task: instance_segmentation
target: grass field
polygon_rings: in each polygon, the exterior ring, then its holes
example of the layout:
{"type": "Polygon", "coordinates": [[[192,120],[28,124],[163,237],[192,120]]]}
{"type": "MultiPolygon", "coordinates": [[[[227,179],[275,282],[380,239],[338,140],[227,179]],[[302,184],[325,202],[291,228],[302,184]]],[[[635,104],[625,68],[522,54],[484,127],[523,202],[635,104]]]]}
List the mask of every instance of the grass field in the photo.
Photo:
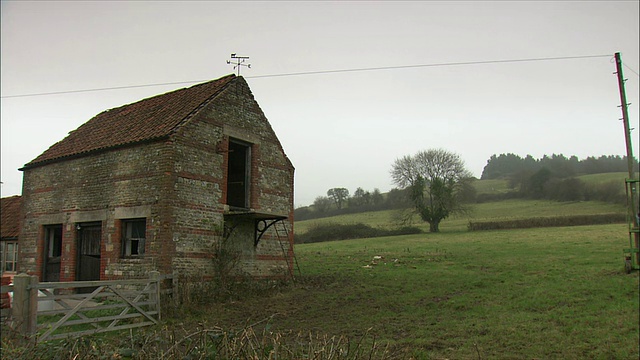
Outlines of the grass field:
{"type": "MultiPolygon", "coordinates": [[[[472,210],[469,214],[454,216],[444,220],[440,226],[442,232],[451,232],[466,231],[469,220],[479,221],[488,220],[508,220],[541,217],[618,213],[625,214],[625,206],[594,201],[570,202],[559,202],[547,200],[534,200],[514,199],[495,202],[491,202],[472,205],[472,210]]],[[[295,233],[304,233],[311,227],[317,224],[335,223],[348,224],[364,223],[373,227],[384,227],[388,228],[398,226],[399,210],[386,210],[388,211],[369,212],[343,215],[335,217],[322,218],[295,222],[295,233]]],[[[428,224],[424,223],[416,216],[413,221],[413,225],[420,227],[425,231],[429,230],[428,224]]]]}
{"type": "Polygon", "coordinates": [[[628,173],[624,172],[617,172],[613,173],[607,173],[593,174],[578,176],[577,178],[583,181],[587,184],[599,184],[611,182],[619,182],[622,189],[624,189],[624,180],[628,177],[628,173]]]}
{"type": "Polygon", "coordinates": [[[508,185],[508,180],[500,179],[494,179],[490,180],[477,180],[472,183],[476,190],[477,194],[498,194],[513,191],[508,185]]]}
{"type": "MultiPolygon", "coordinates": [[[[265,298],[243,301],[238,308],[225,307],[224,313],[229,325],[251,312],[253,319],[274,314],[272,329],[306,331],[328,334],[362,335],[368,328],[378,341],[391,343],[406,358],[429,359],[479,359],[488,358],[505,359],[638,359],[639,313],[638,272],[627,276],[623,270],[622,248],[628,246],[627,225],[607,225],[477,232],[466,232],[468,220],[499,219],[614,213],[624,213],[624,207],[600,202],[561,203],[550,201],[510,200],[476,205],[472,214],[449,219],[442,223],[442,233],[297,245],[296,253],[302,275],[297,286],[265,298]]],[[[363,223],[373,226],[392,227],[396,216],[394,211],[383,211],[296,222],[296,233],[319,223],[363,223]]]]}
{"type": "MultiPolygon", "coordinates": [[[[143,328],[123,336],[112,334],[82,339],[82,343],[68,342],[65,354],[80,354],[80,358],[123,358],[121,349],[130,349],[142,359],[157,358],[178,344],[191,353],[164,358],[220,358],[219,349],[210,346],[219,334],[249,334],[226,339],[240,347],[236,354],[247,354],[244,349],[251,348],[252,359],[270,359],[275,348],[293,344],[305,354],[280,359],[600,359],[638,359],[640,330],[639,273],[625,274],[622,249],[628,246],[627,224],[466,232],[469,219],[512,219],[533,217],[615,213],[625,212],[623,207],[597,202],[562,203],[547,201],[511,200],[477,205],[472,215],[448,219],[442,223],[442,232],[296,245],[295,250],[299,272],[295,282],[235,294],[234,300],[176,309],[159,327],[143,328]],[[350,346],[366,350],[361,356],[329,357],[345,338],[351,339],[350,346]],[[366,353],[373,343],[389,351],[366,353]],[[79,343],[86,350],[74,350],[79,343]]],[[[333,218],[296,222],[295,229],[298,233],[318,222],[361,223],[384,227],[394,227],[394,211],[346,215],[333,218]]],[[[54,356],[57,344],[27,354],[54,356]]],[[[2,358],[20,352],[3,349],[2,358]]]]}
{"type": "Polygon", "coordinates": [[[367,331],[379,341],[392,343],[398,357],[426,359],[486,359],[636,359],[638,354],[639,316],[638,272],[627,276],[623,271],[622,249],[626,244],[625,224],[544,229],[430,234],[298,245],[296,251],[302,275],[297,285],[237,303],[214,305],[203,315],[213,323],[233,327],[258,319],[272,316],[270,331],[310,331],[324,334],[358,336],[367,331]],[[384,258],[374,262],[375,255],[384,258]]]}

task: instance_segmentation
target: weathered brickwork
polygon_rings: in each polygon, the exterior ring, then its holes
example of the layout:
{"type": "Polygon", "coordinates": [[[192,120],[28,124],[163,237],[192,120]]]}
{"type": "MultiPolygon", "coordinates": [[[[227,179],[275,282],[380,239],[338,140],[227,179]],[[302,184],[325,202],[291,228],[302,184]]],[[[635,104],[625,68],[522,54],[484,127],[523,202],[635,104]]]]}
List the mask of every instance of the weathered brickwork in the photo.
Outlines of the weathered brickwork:
{"type": "Polygon", "coordinates": [[[249,207],[244,218],[235,218],[234,228],[228,240],[242,255],[240,271],[257,277],[290,275],[293,268],[293,182],[294,170],[274,132],[258,105],[243,78],[233,78],[224,89],[204,103],[164,137],[125,146],[103,149],[24,167],[20,270],[42,277],[46,260],[45,226],[61,224],[63,228],[60,281],[70,281],[78,279],[80,230],[84,225],[100,224],[100,279],[146,277],[149,271],[207,277],[214,276],[212,264],[217,243],[223,239],[229,196],[227,189],[230,141],[241,141],[250,147],[248,198],[249,207]],[[145,219],[146,227],[143,256],[126,256],[123,246],[124,220],[145,219]],[[253,214],[281,219],[278,232],[272,226],[262,237],[260,242],[254,247],[256,221],[253,214]]]}
{"type": "MultiPolygon", "coordinates": [[[[23,184],[23,195],[26,200],[23,205],[23,216],[26,222],[22,228],[21,249],[21,263],[23,270],[42,277],[45,244],[43,226],[63,224],[63,234],[60,279],[64,281],[76,280],[77,260],[77,226],[82,223],[99,222],[102,229],[100,265],[102,279],[143,276],[147,271],[160,268],[156,262],[162,241],[171,233],[162,229],[160,225],[173,223],[171,217],[162,218],[158,206],[159,200],[162,195],[161,186],[169,162],[159,159],[167,145],[162,142],[104,152],[90,156],[67,160],[25,170],[23,184]],[[145,256],[140,259],[121,259],[121,237],[120,220],[128,218],[147,218],[147,244],[145,256]]],[[[170,268],[164,267],[164,272],[171,272],[170,268]]]]}
{"type": "MultiPolygon", "coordinates": [[[[176,169],[189,174],[190,178],[179,181],[176,187],[176,195],[184,204],[176,214],[176,247],[181,256],[187,257],[191,254],[210,254],[214,257],[215,241],[219,241],[224,219],[222,215],[226,198],[226,171],[230,138],[252,143],[250,170],[251,174],[250,203],[253,210],[271,213],[289,215],[292,211],[293,181],[293,170],[267,120],[255,101],[246,83],[242,82],[235,83],[177,133],[176,169]],[[184,233],[185,228],[208,230],[212,233],[184,233]]],[[[270,246],[266,240],[254,247],[255,224],[252,219],[235,225],[230,241],[239,248],[244,257],[242,271],[255,276],[269,276],[274,268],[287,269],[292,255],[287,252],[292,243],[291,231],[279,237],[287,244],[270,246]],[[255,265],[264,254],[270,256],[269,267],[255,265]]],[[[179,267],[186,271],[200,271],[202,266],[185,266],[189,262],[176,255],[173,267],[179,267]]],[[[276,236],[264,234],[265,239],[276,236]]],[[[292,229],[292,221],[287,224],[292,229]]]]}

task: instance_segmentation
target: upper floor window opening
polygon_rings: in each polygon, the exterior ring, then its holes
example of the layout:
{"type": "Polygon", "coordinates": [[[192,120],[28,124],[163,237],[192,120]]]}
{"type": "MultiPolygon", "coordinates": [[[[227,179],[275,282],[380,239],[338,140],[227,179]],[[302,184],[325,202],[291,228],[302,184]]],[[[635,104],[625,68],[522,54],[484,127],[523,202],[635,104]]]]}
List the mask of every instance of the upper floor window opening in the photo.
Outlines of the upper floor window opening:
{"type": "Polygon", "coordinates": [[[230,139],[229,144],[227,178],[227,206],[246,209],[250,208],[251,167],[251,144],[238,140],[230,139]]]}

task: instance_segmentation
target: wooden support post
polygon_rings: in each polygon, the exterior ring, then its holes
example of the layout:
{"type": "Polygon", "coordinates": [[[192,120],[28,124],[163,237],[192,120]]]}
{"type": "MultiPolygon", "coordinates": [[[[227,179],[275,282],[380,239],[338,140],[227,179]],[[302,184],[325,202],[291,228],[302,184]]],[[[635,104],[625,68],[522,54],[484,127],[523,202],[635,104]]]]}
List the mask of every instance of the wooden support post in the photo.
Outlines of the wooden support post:
{"type": "Polygon", "coordinates": [[[160,295],[161,281],[160,272],[156,271],[149,271],[149,280],[154,283],[153,291],[150,295],[150,299],[155,305],[157,313],[157,320],[160,321],[161,319],[161,299],[160,295]]]}
{"type": "Polygon", "coordinates": [[[14,276],[14,292],[12,314],[18,330],[22,334],[27,337],[31,337],[36,332],[37,318],[37,297],[38,293],[34,286],[38,284],[38,280],[37,276],[32,276],[22,273],[14,276]]]}

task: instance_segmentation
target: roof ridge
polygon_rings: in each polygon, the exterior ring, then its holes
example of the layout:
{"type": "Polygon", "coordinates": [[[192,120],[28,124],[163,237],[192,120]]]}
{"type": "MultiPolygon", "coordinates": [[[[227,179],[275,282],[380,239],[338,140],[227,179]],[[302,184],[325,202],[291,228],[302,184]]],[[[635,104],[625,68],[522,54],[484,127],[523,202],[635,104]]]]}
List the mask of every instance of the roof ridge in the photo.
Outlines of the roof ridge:
{"type": "Polygon", "coordinates": [[[0,198],[0,199],[4,200],[7,199],[11,199],[17,197],[21,197],[21,195],[12,195],[8,196],[0,198]]]}
{"type": "MultiPolygon", "coordinates": [[[[203,101],[197,106],[178,123],[174,127],[169,134],[173,134],[181,128],[196,114],[203,108],[207,106],[210,102],[222,92],[227,89],[231,82],[238,78],[234,74],[230,74],[215,81],[221,80],[229,77],[233,78],[228,81],[217,91],[213,93],[213,94],[203,101]]],[[[208,83],[202,83],[191,86],[194,87],[203,85],[208,83]]]]}
{"type": "Polygon", "coordinates": [[[220,78],[191,86],[174,90],[103,111],[68,133],[65,138],[55,143],[33,160],[25,165],[20,170],[76,156],[83,156],[89,153],[160,139],[171,135],[185,122],[225,89],[236,78],[236,74],[229,74],[220,78]]]}

